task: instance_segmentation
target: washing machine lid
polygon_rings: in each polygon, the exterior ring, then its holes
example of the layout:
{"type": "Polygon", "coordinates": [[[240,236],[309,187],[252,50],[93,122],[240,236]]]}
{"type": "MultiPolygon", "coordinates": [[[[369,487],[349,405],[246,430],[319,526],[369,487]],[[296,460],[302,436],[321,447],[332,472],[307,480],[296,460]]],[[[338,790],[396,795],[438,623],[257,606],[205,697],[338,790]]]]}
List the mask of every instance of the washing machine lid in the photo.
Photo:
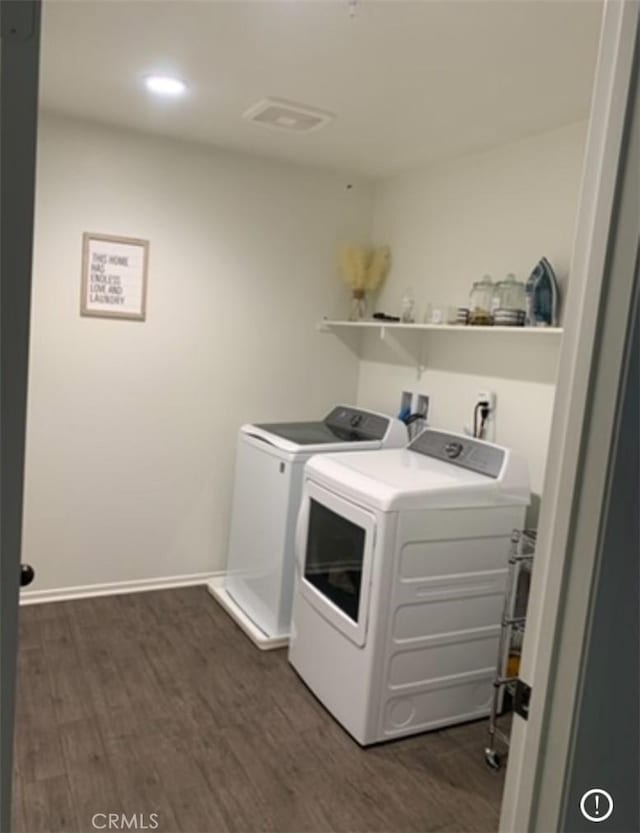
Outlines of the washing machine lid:
{"type": "Polygon", "coordinates": [[[322,421],[314,421],[258,424],[242,426],[241,432],[269,444],[275,448],[290,454],[300,453],[306,455],[322,452],[327,453],[352,448],[362,448],[375,449],[383,446],[399,447],[405,444],[407,439],[406,427],[398,420],[385,415],[348,406],[336,406],[322,421]]]}
{"type": "Polygon", "coordinates": [[[492,505],[527,505],[530,501],[527,463],[508,449],[461,435],[427,428],[409,447],[402,449],[385,449],[357,454],[344,454],[313,459],[307,463],[306,476],[321,483],[328,488],[366,506],[388,511],[407,509],[450,508],[467,508],[492,505]]]}

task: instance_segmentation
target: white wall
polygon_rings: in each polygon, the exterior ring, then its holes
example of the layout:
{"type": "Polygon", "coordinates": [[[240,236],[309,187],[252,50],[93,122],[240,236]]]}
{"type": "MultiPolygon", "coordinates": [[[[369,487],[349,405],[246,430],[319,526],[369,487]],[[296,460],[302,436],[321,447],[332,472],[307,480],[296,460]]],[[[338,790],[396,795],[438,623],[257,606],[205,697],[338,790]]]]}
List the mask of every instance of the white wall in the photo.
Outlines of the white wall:
{"type": "Polygon", "coordinates": [[[561,283],[565,283],[568,272],[587,126],[585,121],[483,152],[385,179],[377,188],[373,230],[375,239],[391,243],[393,255],[393,271],[378,300],[382,309],[397,309],[405,287],[412,286],[421,316],[427,302],[467,305],[471,283],[487,272],[497,281],[511,271],[524,281],[540,257],[547,256],[553,264],[561,283]]]}
{"type": "Polygon", "coordinates": [[[358,362],[345,346],[314,331],[320,310],[337,314],[346,308],[347,296],[336,275],[336,246],[341,239],[366,239],[371,223],[371,190],[364,182],[347,191],[344,177],[47,115],[41,117],[39,134],[26,479],[24,558],[37,568],[34,590],[220,571],[225,565],[234,446],[238,426],[246,421],[316,417],[338,401],[354,399],[358,362]],[[146,323],[79,316],[81,241],[84,230],[149,239],[150,265],[146,323]]]}
{"type": "MultiPolygon", "coordinates": [[[[392,245],[393,268],[378,300],[378,309],[397,314],[404,290],[411,285],[417,304],[418,320],[422,320],[427,303],[467,305],[470,285],[487,271],[497,280],[512,270],[524,281],[539,258],[546,254],[557,270],[562,287],[566,287],[586,134],[586,123],[579,123],[479,154],[390,178],[377,186],[372,237],[378,242],[392,245]]],[[[432,400],[432,425],[458,430],[470,424],[475,392],[487,388],[497,393],[496,440],[525,454],[529,462],[533,490],[539,494],[542,487],[557,364],[557,341],[552,337],[466,332],[462,334],[430,333],[425,342],[427,371],[417,383],[415,371],[394,363],[393,353],[369,339],[360,369],[358,401],[361,405],[386,409],[397,408],[402,388],[428,392],[432,400]]]]}
{"type": "Polygon", "coordinates": [[[541,490],[553,399],[557,352],[554,339],[478,333],[428,335],[424,343],[428,368],[421,379],[373,337],[366,338],[362,361],[336,338],[314,330],[321,313],[344,318],[349,299],[336,274],[336,245],[342,240],[372,239],[391,244],[395,261],[377,307],[395,313],[406,285],[412,285],[421,316],[427,301],[465,303],[471,282],[487,270],[497,277],[514,270],[522,279],[545,253],[566,280],[586,128],[582,123],[504,147],[382,181],[374,189],[364,181],[347,190],[345,177],[45,114],[41,119],[38,158],[25,510],[24,558],[37,568],[36,590],[207,573],[224,569],[236,431],[244,421],[316,417],[338,400],[356,400],[363,406],[395,413],[401,389],[425,390],[432,398],[431,424],[457,430],[470,423],[475,391],[485,387],[498,393],[496,440],[527,455],[535,493],[541,490]],[[84,230],[150,239],[150,275],[146,323],[80,317],[81,240],[84,230]]]}

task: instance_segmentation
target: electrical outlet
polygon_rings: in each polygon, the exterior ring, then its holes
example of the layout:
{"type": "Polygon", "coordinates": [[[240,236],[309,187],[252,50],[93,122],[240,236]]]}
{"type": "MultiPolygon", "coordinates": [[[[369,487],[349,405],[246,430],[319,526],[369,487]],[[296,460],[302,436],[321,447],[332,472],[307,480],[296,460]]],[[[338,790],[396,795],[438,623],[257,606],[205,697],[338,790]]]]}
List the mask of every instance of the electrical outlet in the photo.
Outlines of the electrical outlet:
{"type": "Polygon", "coordinates": [[[476,402],[486,402],[489,406],[490,411],[489,418],[493,418],[496,405],[496,393],[489,391],[479,391],[476,396],[476,402]]]}
{"type": "Polygon", "coordinates": [[[481,403],[487,403],[489,410],[488,416],[485,421],[484,438],[489,441],[495,441],[495,428],[496,406],[496,396],[495,392],[484,390],[480,390],[476,395],[476,404],[481,403]]]}

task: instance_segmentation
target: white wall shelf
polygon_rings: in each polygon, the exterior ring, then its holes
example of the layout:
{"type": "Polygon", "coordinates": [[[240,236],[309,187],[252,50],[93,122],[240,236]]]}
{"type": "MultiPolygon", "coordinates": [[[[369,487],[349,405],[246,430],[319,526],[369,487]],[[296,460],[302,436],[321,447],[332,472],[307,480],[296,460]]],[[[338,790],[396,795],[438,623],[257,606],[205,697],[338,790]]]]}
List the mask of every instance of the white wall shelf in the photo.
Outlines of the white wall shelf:
{"type": "Polygon", "coordinates": [[[395,330],[413,332],[447,332],[485,334],[506,333],[519,336],[558,336],[562,334],[564,328],[556,327],[514,327],[496,326],[442,325],[415,323],[409,324],[400,322],[375,320],[355,321],[324,319],[318,323],[318,330],[326,332],[344,328],[359,329],[363,328],[385,330],[395,330]]]}
{"type": "Polygon", "coordinates": [[[479,337],[488,341],[502,336],[521,344],[532,338],[559,344],[563,329],[559,327],[526,327],[439,325],[430,324],[393,322],[373,320],[357,321],[336,320],[325,318],[318,323],[317,328],[320,332],[333,333],[355,352],[360,354],[362,350],[362,334],[379,332],[379,337],[396,355],[403,364],[416,367],[418,380],[426,368],[426,336],[435,333],[455,334],[465,338],[479,337]]]}

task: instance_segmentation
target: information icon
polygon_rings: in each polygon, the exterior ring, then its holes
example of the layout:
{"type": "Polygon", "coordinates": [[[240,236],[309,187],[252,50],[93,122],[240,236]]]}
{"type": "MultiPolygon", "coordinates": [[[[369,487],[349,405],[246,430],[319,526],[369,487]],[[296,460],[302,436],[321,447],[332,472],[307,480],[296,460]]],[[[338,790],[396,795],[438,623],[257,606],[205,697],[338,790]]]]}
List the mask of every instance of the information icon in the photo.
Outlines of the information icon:
{"type": "Polygon", "coordinates": [[[580,802],[580,809],[583,816],[588,820],[592,822],[597,823],[604,821],[610,817],[613,811],[613,800],[610,794],[601,788],[593,788],[584,793],[580,802]]]}

